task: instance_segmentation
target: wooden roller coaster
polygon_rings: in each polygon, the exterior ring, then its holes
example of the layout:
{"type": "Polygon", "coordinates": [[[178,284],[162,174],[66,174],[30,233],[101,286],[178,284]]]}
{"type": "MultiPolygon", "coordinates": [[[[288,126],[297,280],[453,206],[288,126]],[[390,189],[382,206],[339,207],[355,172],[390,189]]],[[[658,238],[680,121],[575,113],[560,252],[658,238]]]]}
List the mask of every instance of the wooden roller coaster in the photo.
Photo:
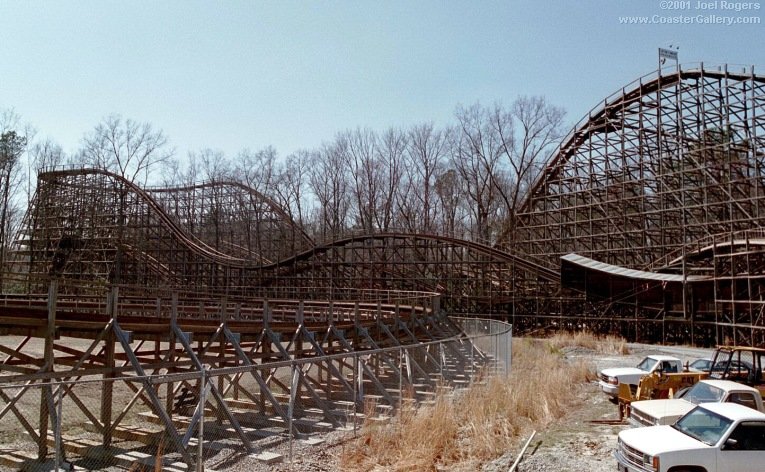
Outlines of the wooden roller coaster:
{"type": "MultiPolygon", "coordinates": [[[[753,70],[700,65],[661,71],[639,79],[607,98],[574,127],[530,189],[506,238],[487,244],[443,234],[350,234],[335,241],[314,241],[272,199],[236,182],[212,182],[180,188],[144,189],[112,173],[96,169],[59,169],[40,172],[36,191],[13,248],[13,271],[3,274],[0,331],[18,344],[1,346],[0,384],[19,385],[97,377],[103,381],[127,377],[134,399],[148,405],[180,451],[188,451],[188,438],[174,429],[173,402],[194,386],[181,376],[213,369],[224,373],[211,393],[218,401],[218,412],[249,448],[248,436],[231,406],[231,396],[264,416],[287,418],[280,394],[291,389],[266,366],[281,362],[361,353],[446,340],[455,341],[448,357],[425,347],[414,357],[379,356],[363,367],[369,386],[384,403],[396,405],[385,379],[401,375],[406,362],[409,389],[434,384],[433,369],[448,378],[452,361],[471,373],[488,361],[445,314],[482,315],[513,323],[515,331],[585,328],[645,341],[765,345],[765,78],[753,70]],[[166,392],[136,381],[149,376],[167,376],[166,392]]],[[[306,410],[318,405],[323,421],[338,423],[333,399],[359,400],[347,375],[359,361],[341,357],[306,369],[301,398],[306,410]]],[[[114,416],[112,387],[104,387],[97,412],[70,388],[65,390],[108,446],[130,408],[114,416]]],[[[25,390],[15,396],[4,393],[0,419],[13,414],[46,455],[46,419],[54,405],[52,389],[42,394],[35,422],[16,407],[25,390]]]]}
{"type": "MultiPolygon", "coordinates": [[[[209,387],[217,416],[246,450],[253,451],[251,428],[273,427],[274,420],[292,436],[303,437],[303,427],[292,422],[296,409],[318,416],[319,422],[338,427],[350,412],[362,412],[370,398],[389,408],[398,408],[406,389],[415,400],[429,397],[438,385],[464,382],[484,368],[493,368],[494,360],[478,349],[442,309],[443,291],[454,290],[453,298],[469,297],[480,304],[482,290],[499,291],[511,273],[503,266],[515,258],[495,249],[446,237],[391,234],[349,238],[329,244],[314,244],[276,205],[243,186],[226,183],[181,188],[144,190],[112,173],[101,170],[75,169],[40,173],[37,193],[18,236],[13,273],[4,275],[5,294],[0,309],[0,333],[17,343],[0,347],[6,357],[0,369],[0,396],[5,403],[0,419],[14,417],[36,444],[38,461],[49,455],[49,423],[56,423],[56,406],[69,399],[105,448],[127,433],[126,420],[142,405],[164,431],[173,453],[188,466],[195,464],[188,440],[201,422],[199,412],[179,431],[178,408],[197,403],[204,376],[218,379],[209,387]],[[100,381],[99,402],[89,402],[76,390],[87,381],[100,381]],[[17,405],[34,393],[39,393],[39,404],[31,414],[17,405]],[[460,248],[460,275],[443,277],[456,262],[454,248],[460,248]],[[287,383],[295,366],[301,366],[296,387],[287,383]],[[341,262],[341,258],[369,261],[368,267],[341,262]],[[431,268],[413,281],[411,269],[431,268]],[[127,394],[132,395],[120,412],[116,407],[127,394]],[[288,401],[281,397],[286,391],[294,397],[288,401]]],[[[555,273],[518,260],[519,268],[536,269],[553,284],[555,273]]]]}

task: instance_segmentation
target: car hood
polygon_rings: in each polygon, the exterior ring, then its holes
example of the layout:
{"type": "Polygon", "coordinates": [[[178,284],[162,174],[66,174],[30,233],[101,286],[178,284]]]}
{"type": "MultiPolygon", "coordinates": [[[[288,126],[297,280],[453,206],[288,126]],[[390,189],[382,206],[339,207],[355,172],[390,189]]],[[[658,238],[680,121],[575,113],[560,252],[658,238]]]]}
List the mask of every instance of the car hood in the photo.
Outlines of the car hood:
{"type": "Polygon", "coordinates": [[[619,433],[619,439],[631,447],[649,455],[655,455],[670,451],[678,451],[703,449],[712,447],[676,430],[671,426],[662,425],[625,430],[619,433]]]}
{"type": "Polygon", "coordinates": [[[602,370],[601,374],[606,376],[617,377],[627,375],[644,375],[648,373],[638,368],[632,367],[621,367],[619,368],[610,368],[602,370]]]}
{"type": "Polygon", "coordinates": [[[653,418],[661,418],[669,416],[678,417],[683,415],[695,407],[695,404],[681,399],[660,399],[656,400],[648,400],[632,402],[630,406],[633,411],[639,412],[644,416],[649,416],[653,418]]]}

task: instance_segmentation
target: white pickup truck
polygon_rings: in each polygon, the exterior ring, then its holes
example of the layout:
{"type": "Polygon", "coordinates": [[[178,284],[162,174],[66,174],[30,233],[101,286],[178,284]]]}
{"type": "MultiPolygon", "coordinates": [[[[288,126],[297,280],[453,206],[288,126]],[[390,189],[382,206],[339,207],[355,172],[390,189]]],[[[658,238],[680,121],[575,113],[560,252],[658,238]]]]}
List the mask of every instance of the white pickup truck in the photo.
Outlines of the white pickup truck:
{"type": "Polygon", "coordinates": [[[636,389],[639,382],[642,377],[653,372],[660,370],[666,373],[679,373],[683,371],[681,360],[674,357],[663,355],[650,355],[645,358],[635,367],[621,367],[604,369],[599,372],[599,383],[601,390],[612,397],[617,397],[619,390],[619,384],[624,383],[634,387],[636,389]]]}
{"type": "Polygon", "coordinates": [[[614,453],[619,472],[751,472],[765,470],[765,413],[734,403],[712,403],[698,405],[674,424],[630,429],[619,432],[618,445],[614,453]]]}
{"type": "Polygon", "coordinates": [[[728,402],[741,404],[760,411],[765,412],[761,395],[759,390],[742,384],[727,380],[702,380],[691,387],[679,398],[636,401],[631,403],[629,421],[634,426],[672,425],[676,420],[701,403],[720,402],[728,402]]]}

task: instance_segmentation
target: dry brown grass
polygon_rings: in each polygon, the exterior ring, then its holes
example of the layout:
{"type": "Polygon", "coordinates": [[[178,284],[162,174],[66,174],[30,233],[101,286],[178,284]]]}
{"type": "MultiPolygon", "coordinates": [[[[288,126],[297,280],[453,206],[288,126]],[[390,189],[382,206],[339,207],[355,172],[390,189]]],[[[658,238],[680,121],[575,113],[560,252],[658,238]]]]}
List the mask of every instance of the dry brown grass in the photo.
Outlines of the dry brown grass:
{"type": "Polygon", "coordinates": [[[365,424],[360,437],[345,450],[339,462],[343,470],[411,471],[436,470],[447,468],[451,470],[478,470],[481,464],[493,460],[517,445],[519,439],[532,429],[540,429],[562,416],[578,401],[576,394],[578,386],[595,377],[591,367],[582,362],[571,364],[539,342],[517,339],[513,346],[513,370],[509,377],[491,377],[453,395],[438,395],[433,405],[419,406],[405,406],[390,424],[365,424]]]}
{"type": "Polygon", "coordinates": [[[581,347],[593,350],[598,353],[624,355],[630,353],[626,341],[620,337],[612,335],[596,335],[587,331],[580,331],[578,332],[570,332],[558,333],[545,340],[551,349],[557,351],[565,347],[581,347]]]}

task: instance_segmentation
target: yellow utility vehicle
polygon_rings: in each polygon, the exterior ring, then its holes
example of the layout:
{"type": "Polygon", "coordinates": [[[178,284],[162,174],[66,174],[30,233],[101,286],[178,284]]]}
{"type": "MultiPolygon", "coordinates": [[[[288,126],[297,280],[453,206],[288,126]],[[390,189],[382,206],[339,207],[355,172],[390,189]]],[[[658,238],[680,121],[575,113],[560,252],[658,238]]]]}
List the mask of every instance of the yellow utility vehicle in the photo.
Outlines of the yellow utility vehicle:
{"type": "Polygon", "coordinates": [[[681,389],[692,386],[701,380],[709,377],[709,372],[691,372],[687,371],[676,373],[669,373],[659,370],[644,376],[640,379],[637,389],[631,389],[629,385],[624,384],[620,385],[618,397],[619,413],[620,420],[629,416],[629,411],[630,405],[633,401],[671,398],[681,389]]]}
{"type": "Polygon", "coordinates": [[[708,372],[694,372],[686,371],[678,373],[667,373],[660,369],[642,377],[637,387],[624,384],[619,385],[618,400],[620,420],[629,416],[630,405],[633,401],[657,399],[673,398],[679,390],[689,387],[706,378],[730,380],[748,385],[757,388],[765,397],[765,374],[762,369],[765,359],[765,349],[761,348],[736,346],[720,346],[715,350],[708,372]]]}

